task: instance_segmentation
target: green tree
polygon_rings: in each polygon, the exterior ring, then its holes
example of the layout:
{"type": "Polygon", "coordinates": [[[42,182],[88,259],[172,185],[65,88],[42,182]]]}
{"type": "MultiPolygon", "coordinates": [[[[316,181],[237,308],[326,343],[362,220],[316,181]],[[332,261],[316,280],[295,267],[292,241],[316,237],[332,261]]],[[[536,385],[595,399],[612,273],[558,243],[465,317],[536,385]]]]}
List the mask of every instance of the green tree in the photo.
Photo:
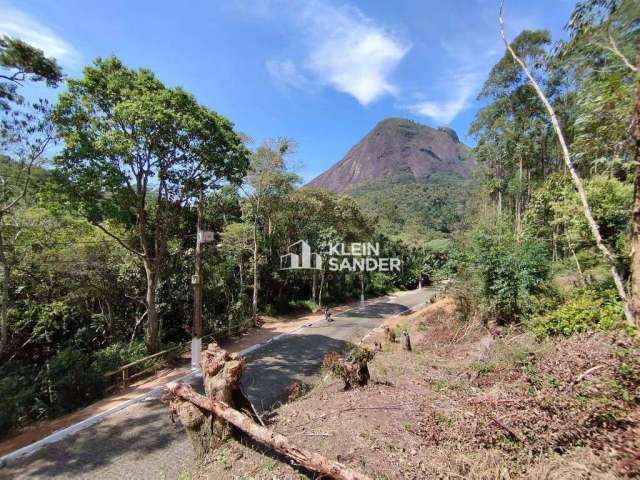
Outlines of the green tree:
{"type": "Polygon", "coordinates": [[[257,324],[258,301],[259,295],[259,251],[260,229],[269,237],[273,230],[273,221],[271,213],[275,211],[272,207],[277,202],[292,192],[295,184],[298,180],[297,176],[287,170],[286,157],[295,151],[295,144],[291,139],[280,138],[278,139],[269,139],[256,149],[251,156],[249,169],[244,182],[247,188],[243,190],[250,205],[248,215],[253,226],[253,264],[252,315],[254,324],[257,324]]]}
{"type": "Polygon", "coordinates": [[[4,35],[0,40],[0,110],[8,111],[12,108],[11,104],[23,103],[24,99],[18,91],[18,87],[22,86],[25,82],[44,82],[50,87],[56,87],[63,80],[62,71],[55,59],[46,57],[42,51],[21,40],[4,35]]]}
{"type": "Polygon", "coordinates": [[[6,230],[6,220],[26,196],[30,185],[32,168],[46,155],[48,146],[54,141],[52,129],[49,120],[49,107],[46,101],[41,100],[32,104],[26,103],[18,88],[29,82],[43,82],[54,88],[62,81],[62,71],[54,59],[47,58],[44,53],[21,40],[3,36],[0,40],[0,148],[3,154],[0,172],[0,266],[2,277],[0,291],[1,296],[0,313],[0,356],[2,356],[8,341],[7,312],[9,301],[9,286],[11,274],[11,267],[7,253],[20,230],[13,228],[10,235],[6,230]]]}
{"type": "Polygon", "coordinates": [[[147,343],[150,352],[157,351],[159,339],[159,321],[157,307],[157,287],[166,256],[169,233],[184,206],[194,201],[200,191],[213,188],[223,181],[237,181],[245,174],[248,164],[247,151],[229,121],[198,103],[192,96],[180,88],[166,88],[148,69],[131,70],[115,57],[96,60],[93,66],[85,68],[83,78],[68,81],[68,91],[61,95],[52,115],[59,134],[66,144],[56,161],[56,167],[62,184],[79,210],[93,224],[141,259],[146,273],[147,343]],[[109,221],[132,226],[135,240],[117,235],[111,227],[109,221]]]}
{"type": "Polygon", "coordinates": [[[549,272],[549,263],[545,245],[537,239],[524,237],[518,242],[514,233],[505,224],[500,224],[495,227],[484,228],[477,232],[474,243],[473,264],[481,282],[483,295],[486,300],[488,309],[500,323],[504,323],[519,319],[526,311],[531,297],[542,289],[549,272]]]}

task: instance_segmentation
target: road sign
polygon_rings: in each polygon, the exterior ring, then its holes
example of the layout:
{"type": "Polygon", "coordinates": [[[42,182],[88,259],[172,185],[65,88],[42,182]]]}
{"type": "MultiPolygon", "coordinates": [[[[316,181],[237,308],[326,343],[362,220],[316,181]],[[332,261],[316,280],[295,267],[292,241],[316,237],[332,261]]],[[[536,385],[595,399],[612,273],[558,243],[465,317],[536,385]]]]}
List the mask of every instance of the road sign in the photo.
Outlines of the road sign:
{"type": "Polygon", "coordinates": [[[202,243],[206,243],[210,242],[214,240],[214,232],[212,231],[201,231],[199,232],[198,233],[198,241],[202,243]]]}

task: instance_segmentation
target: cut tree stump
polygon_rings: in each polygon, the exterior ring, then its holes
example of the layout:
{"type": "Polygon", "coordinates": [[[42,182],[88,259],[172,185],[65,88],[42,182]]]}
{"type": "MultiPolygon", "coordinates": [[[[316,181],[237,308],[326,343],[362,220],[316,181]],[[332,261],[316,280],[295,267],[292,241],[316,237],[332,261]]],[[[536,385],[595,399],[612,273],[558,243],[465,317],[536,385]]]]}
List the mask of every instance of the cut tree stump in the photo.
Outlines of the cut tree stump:
{"type": "Polygon", "coordinates": [[[404,331],[403,334],[403,339],[402,343],[403,347],[403,350],[408,351],[412,351],[412,349],[410,337],[408,332],[404,331]]]}
{"type": "Polygon", "coordinates": [[[332,461],[316,453],[304,450],[292,444],[289,439],[254,422],[251,417],[230,407],[224,403],[199,394],[189,385],[180,383],[171,383],[166,386],[172,402],[178,401],[190,403],[201,411],[210,412],[217,417],[223,419],[248,435],[258,442],[271,448],[290,459],[294,463],[318,474],[339,480],[371,480],[369,477],[351,469],[341,463],[332,461]]]}
{"type": "Polygon", "coordinates": [[[368,367],[368,362],[373,359],[375,352],[367,349],[356,347],[344,358],[336,352],[330,352],[326,354],[323,363],[323,367],[342,379],[344,383],[344,390],[349,390],[355,387],[359,387],[366,386],[370,378],[370,373],[368,367]]]}
{"type": "Polygon", "coordinates": [[[396,336],[394,331],[387,326],[385,326],[384,329],[385,337],[389,343],[395,343],[396,341],[396,336]]]}
{"type": "Polygon", "coordinates": [[[240,389],[240,380],[245,361],[236,354],[230,354],[213,342],[202,355],[202,369],[206,396],[200,395],[189,385],[181,383],[171,383],[167,385],[163,400],[169,402],[172,414],[177,416],[184,426],[193,446],[196,459],[201,461],[231,435],[233,427],[288,458],[294,463],[321,476],[343,480],[370,480],[370,478],[357,472],[338,462],[332,461],[316,453],[304,450],[295,446],[285,437],[257,423],[255,411],[240,389]],[[233,408],[245,402],[249,404],[246,413],[233,408]]]}
{"type": "MultiPolygon", "coordinates": [[[[231,408],[245,409],[249,416],[261,422],[250,402],[244,395],[240,387],[240,381],[244,365],[244,360],[236,354],[231,354],[212,342],[202,354],[202,363],[203,381],[207,398],[222,402],[231,408]]],[[[179,397],[172,397],[170,401],[170,407],[173,415],[177,416],[185,428],[193,448],[196,461],[200,462],[204,460],[209,453],[231,438],[232,433],[232,426],[225,420],[199,408],[179,397]]]]}

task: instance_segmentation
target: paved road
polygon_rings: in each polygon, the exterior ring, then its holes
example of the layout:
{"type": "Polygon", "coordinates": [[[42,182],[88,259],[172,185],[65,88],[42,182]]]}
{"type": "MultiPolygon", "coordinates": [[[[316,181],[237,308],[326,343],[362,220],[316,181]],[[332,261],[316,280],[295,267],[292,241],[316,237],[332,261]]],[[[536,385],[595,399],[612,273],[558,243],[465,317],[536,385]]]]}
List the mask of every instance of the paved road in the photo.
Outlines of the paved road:
{"type": "Polygon", "coordinates": [[[295,382],[304,383],[310,381],[321,363],[326,351],[342,351],[348,342],[357,342],[370,331],[380,325],[385,318],[400,314],[424,302],[434,291],[424,289],[419,291],[407,292],[389,300],[374,303],[336,315],[330,324],[322,320],[291,335],[275,340],[263,347],[247,355],[247,368],[243,376],[243,389],[259,411],[268,410],[279,402],[286,400],[289,387],[295,382]]]}
{"type": "MultiPolygon", "coordinates": [[[[100,423],[44,448],[17,463],[0,468],[0,479],[118,479],[174,479],[190,472],[192,457],[190,445],[181,428],[172,424],[168,417],[166,406],[156,398],[150,398],[109,417],[100,423]]],[[[327,351],[340,349],[349,341],[357,341],[372,329],[380,325],[385,318],[396,315],[425,302],[434,291],[425,289],[420,291],[405,293],[392,299],[374,303],[337,315],[331,324],[322,321],[276,340],[247,355],[248,367],[243,383],[247,394],[260,409],[266,409],[287,396],[287,388],[295,381],[306,381],[310,379],[327,351]]]]}

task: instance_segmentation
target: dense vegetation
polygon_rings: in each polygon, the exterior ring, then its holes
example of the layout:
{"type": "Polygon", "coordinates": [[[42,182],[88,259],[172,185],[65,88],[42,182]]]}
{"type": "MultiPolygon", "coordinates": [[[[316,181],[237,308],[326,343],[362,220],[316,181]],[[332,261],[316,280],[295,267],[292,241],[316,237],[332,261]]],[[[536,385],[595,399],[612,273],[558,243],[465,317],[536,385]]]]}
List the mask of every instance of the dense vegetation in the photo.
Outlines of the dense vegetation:
{"type": "MultiPolygon", "coordinates": [[[[455,275],[454,293],[462,316],[480,315],[490,326],[521,323],[542,336],[623,326],[622,300],[611,279],[611,260],[604,257],[584,214],[584,205],[569,174],[547,112],[525,74],[508,52],[494,67],[479,96],[485,102],[470,128],[477,141],[478,168],[471,180],[442,176],[424,184],[397,179],[362,186],[345,196],[299,186],[299,178],[287,167],[296,143],[288,138],[268,139],[256,145],[235,129],[233,123],[205,106],[182,88],[168,88],[149,69],[130,69],[116,58],[98,59],[78,79],[69,79],[54,105],[26,100],[20,93],[25,82],[43,83],[54,89],[64,81],[58,64],[24,42],[6,37],[0,40],[0,139],[3,154],[0,158],[0,335],[0,436],[33,420],[62,414],[103,395],[109,384],[104,374],[143,356],[191,338],[193,265],[198,201],[204,204],[204,228],[214,232],[215,240],[206,245],[204,260],[204,333],[222,338],[259,325],[259,317],[385,292],[455,275]],[[279,258],[299,239],[306,239],[317,252],[336,242],[378,242],[383,256],[402,258],[400,274],[372,272],[281,271],[279,258]]],[[[578,3],[568,26],[569,40],[554,43],[546,31],[524,31],[510,45],[529,67],[556,111],[600,233],[627,288],[633,277],[633,184],[640,140],[634,140],[631,125],[639,75],[633,61],[640,53],[640,4],[632,0],[585,0],[578,3]]]]}
{"type": "Polygon", "coordinates": [[[632,239],[632,208],[638,144],[634,136],[634,103],[639,84],[638,70],[632,62],[638,57],[640,5],[634,1],[579,1],[567,26],[568,40],[554,43],[547,31],[524,31],[511,42],[512,51],[525,63],[557,115],[577,177],[586,192],[586,200],[602,239],[600,246],[587,219],[587,209],[576,188],[576,178],[571,176],[548,112],[523,69],[508,50],[492,70],[478,97],[486,102],[473,121],[470,132],[477,137],[478,179],[481,183],[472,227],[460,236],[458,244],[464,254],[460,256],[457,297],[462,313],[481,315],[488,323],[525,323],[541,335],[572,333],[592,328],[610,329],[624,325],[621,291],[629,298],[634,290],[633,257],[638,253],[629,250],[632,239]],[[621,272],[623,284],[617,289],[610,272],[621,272]],[[612,253],[611,259],[604,255],[603,247],[612,253]]]}
{"type": "Polygon", "coordinates": [[[464,230],[473,190],[476,185],[475,179],[465,179],[456,175],[435,174],[425,182],[420,182],[412,178],[395,177],[358,186],[349,192],[356,200],[361,209],[376,220],[378,227],[392,236],[410,241],[427,242],[433,239],[450,238],[452,233],[464,230]]]}
{"type": "Polygon", "coordinates": [[[203,201],[203,228],[214,232],[214,241],[205,245],[203,272],[204,334],[220,339],[259,325],[259,315],[280,313],[303,308],[315,310],[321,305],[415,286],[420,278],[428,281],[446,260],[446,254],[387,237],[352,198],[311,189],[298,189],[299,179],[288,167],[288,159],[295,151],[295,141],[286,138],[268,139],[255,147],[230,121],[206,107],[181,88],[167,88],[149,69],[132,70],[115,57],[97,60],[85,68],[81,78],[67,80],[55,104],[29,101],[20,92],[25,83],[45,83],[53,88],[62,83],[62,73],[57,63],[23,42],[6,37],[0,44],[2,129],[0,133],[4,154],[0,159],[0,251],[2,290],[0,361],[0,436],[28,422],[65,413],[100,397],[116,378],[104,375],[125,364],[192,338],[194,252],[198,201],[203,201]],[[401,274],[280,270],[280,257],[297,240],[306,239],[315,251],[324,251],[331,242],[379,242],[382,256],[403,258],[401,274]]]}

